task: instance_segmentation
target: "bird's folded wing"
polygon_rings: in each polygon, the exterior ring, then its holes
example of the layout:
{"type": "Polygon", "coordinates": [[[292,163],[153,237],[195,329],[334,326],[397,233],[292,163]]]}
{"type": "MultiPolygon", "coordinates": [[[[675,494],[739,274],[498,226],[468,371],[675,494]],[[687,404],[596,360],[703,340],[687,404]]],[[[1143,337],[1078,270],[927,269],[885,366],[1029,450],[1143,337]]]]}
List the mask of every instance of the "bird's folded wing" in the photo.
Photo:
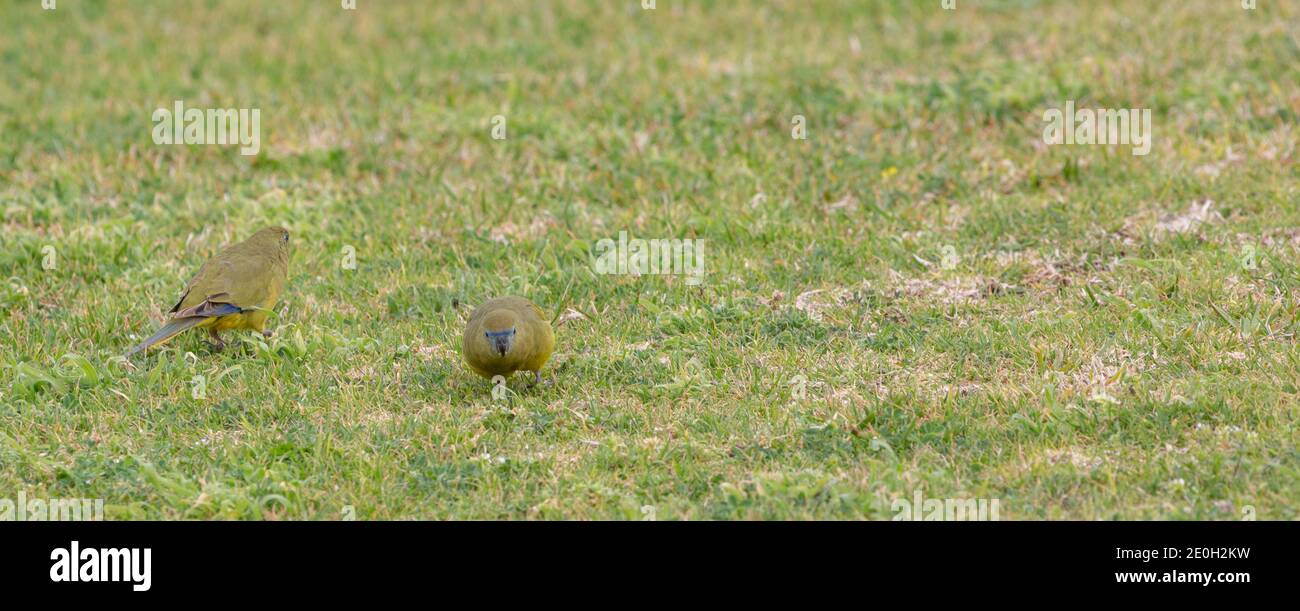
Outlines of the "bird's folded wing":
{"type": "Polygon", "coordinates": [[[255,262],[245,259],[227,258],[229,259],[214,259],[206,263],[189,283],[185,294],[171,310],[178,317],[183,312],[202,306],[206,302],[233,304],[241,308],[258,306],[265,297],[266,288],[260,278],[265,275],[255,262]]]}
{"type": "Polygon", "coordinates": [[[535,304],[531,302],[527,302],[528,306],[530,306],[534,314],[537,316],[538,320],[544,321],[548,321],[546,314],[540,307],[535,304]]]}
{"type": "Polygon", "coordinates": [[[174,318],[207,317],[222,316],[241,312],[243,308],[228,302],[229,295],[225,293],[220,293],[211,296],[201,303],[174,313],[174,318]]]}

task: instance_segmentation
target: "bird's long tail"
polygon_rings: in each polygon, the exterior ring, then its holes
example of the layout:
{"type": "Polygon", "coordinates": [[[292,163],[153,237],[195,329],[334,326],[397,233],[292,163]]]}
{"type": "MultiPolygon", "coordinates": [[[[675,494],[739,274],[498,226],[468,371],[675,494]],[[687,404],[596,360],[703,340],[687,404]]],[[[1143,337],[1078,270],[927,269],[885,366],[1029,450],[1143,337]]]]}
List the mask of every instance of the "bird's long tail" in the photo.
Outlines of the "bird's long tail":
{"type": "Polygon", "coordinates": [[[209,319],[207,317],[195,316],[171,320],[153,335],[126,353],[128,358],[152,346],[164,343],[176,335],[209,319]]]}

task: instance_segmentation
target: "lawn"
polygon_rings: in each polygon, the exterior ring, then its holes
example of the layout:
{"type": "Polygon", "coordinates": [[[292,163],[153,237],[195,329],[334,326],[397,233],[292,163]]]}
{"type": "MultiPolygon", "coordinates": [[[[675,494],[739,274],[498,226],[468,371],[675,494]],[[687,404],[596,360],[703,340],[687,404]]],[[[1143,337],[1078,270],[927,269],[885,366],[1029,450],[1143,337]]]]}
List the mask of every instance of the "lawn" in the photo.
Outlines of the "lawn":
{"type": "Polygon", "coordinates": [[[998,499],[1001,519],[1300,519],[1300,453],[1297,449],[1300,310],[1300,3],[1266,0],[1245,11],[1236,0],[961,0],[949,11],[938,0],[758,1],[616,0],[442,2],[358,0],[353,11],[333,1],[160,1],[0,0],[0,496],[104,498],[107,519],[894,519],[896,499],[998,499]],[[120,355],[159,326],[187,280],[213,253],[269,224],[290,228],[294,252],[272,339],[238,332],[215,354],[194,331],[128,362],[120,355]],[[514,378],[503,397],[459,362],[460,332],[473,306],[505,293],[529,297],[555,319],[558,346],[539,387],[514,378]],[[242,156],[237,145],[156,145],[151,114],[180,100],[188,107],[260,109],[260,153],[242,156]],[[1044,144],[1044,111],[1066,105],[1153,111],[1153,141],[1147,156],[1123,146],[1044,144]],[[625,232],[633,238],[696,240],[704,254],[702,277],[596,273],[597,244],[625,232]]]}

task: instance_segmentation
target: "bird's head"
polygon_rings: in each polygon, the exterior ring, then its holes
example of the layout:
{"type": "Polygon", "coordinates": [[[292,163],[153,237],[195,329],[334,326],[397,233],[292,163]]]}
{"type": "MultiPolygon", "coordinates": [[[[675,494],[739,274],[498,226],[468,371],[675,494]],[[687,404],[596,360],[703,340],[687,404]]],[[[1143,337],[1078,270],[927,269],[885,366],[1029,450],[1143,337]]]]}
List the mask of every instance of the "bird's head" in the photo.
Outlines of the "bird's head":
{"type": "Polygon", "coordinates": [[[483,323],[484,339],[491,353],[503,358],[510,353],[516,340],[518,325],[518,318],[514,313],[507,310],[495,310],[486,316],[483,323]]]}
{"type": "Polygon", "coordinates": [[[252,235],[252,239],[254,239],[258,242],[274,243],[289,244],[289,231],[283,227],[264,227],[266,228],[252,235]]]}
{"type": "Polygon", "coordinates": [[[289,245],[289,231],[283,227],[275,226],[261,229],[248,240],[260,248],[264,248],[274,252],[287,253],[289,245]]]}

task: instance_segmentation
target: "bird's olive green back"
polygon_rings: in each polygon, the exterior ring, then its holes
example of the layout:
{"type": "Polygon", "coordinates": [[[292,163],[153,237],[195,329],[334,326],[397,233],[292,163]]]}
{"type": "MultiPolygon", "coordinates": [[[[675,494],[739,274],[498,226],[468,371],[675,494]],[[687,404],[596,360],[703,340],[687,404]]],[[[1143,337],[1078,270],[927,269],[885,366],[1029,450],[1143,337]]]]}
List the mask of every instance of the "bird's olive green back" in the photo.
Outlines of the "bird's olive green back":
{"type": "Polygon", "coordinates": [[[476,327],[481,325],[483,319],[490,313],[497,310],[507,310],[513,312],[522,322],[526,323],[531,319],[545,320],[545,316],[540,308],[528,300],[518,296],[504,296],[487,301],[473,311],[466,327],[476,327]]]}
{"type": "Polygon", "coordinates": [[[269,309],[274,306],[283,290],[287,278],[288,246],[283,230],[265,228],[247,240],[226,248],[204,264],[187,285],[186,293],[172,311],[183,310],[198,305],[210,298],[217,302],[228,303],[243,308],[257,307],[269,309]]]}

